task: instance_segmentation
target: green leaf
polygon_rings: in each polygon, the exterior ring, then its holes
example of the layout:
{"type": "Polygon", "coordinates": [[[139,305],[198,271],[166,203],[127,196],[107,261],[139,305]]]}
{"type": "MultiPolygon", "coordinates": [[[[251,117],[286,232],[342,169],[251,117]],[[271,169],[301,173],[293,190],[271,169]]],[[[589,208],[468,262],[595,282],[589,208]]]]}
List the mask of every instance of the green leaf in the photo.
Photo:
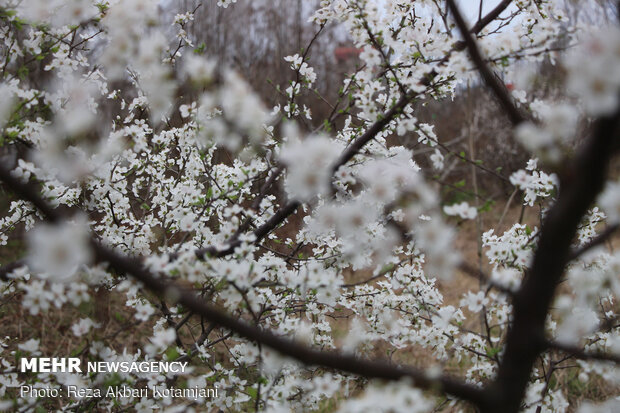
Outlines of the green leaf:
{"type": "Polygon", "coordinates": [[[486,351],[487,356],[491,357],[495,357],[500,351],[500,348],[490,348],[488,347],[487,346],[486,351]]]}
{"type": "Polygon", "coordinates": [[[168,360],[173,361],[177,359],[180,355],[176,348],[177,347],[171,347],[166,351],[166,355],[168,359],[168,360]]]}
{"type": "Polygon", "coordinates": [[[258,396],[258,392],[256,388],[252,387],[248,387],[247,389],[246,387],[246,391],[249,396],[253,398],[251,399],[256,399],[258,396]]]}
{"type": "Polygon", "coordinates": [[[17,73],[18,77],[23,80],[24,79],[28,76],[29,72],[29,70],[26,66],[22,66],[18,69],[17,73]]]}
{"type": "Polygon", "coordinates": [[[194,47],[194,53],[197,54],[203,54],[206,49],[206,44],[205,42],[201,42],[195,49],[194,47]]]}
{"type": "Polygon", "coordinates": [[[120,385],[123,381],[119,374],[117,373],[113,373],[113,374],[107,377],[104,382],[104,387],[115,387],[120,385]]]}
{"type": "Polygon", "coordinates": [[[496,203],[492,200],[487,200],[483,205],[479,207],[479,211],[482,212],[487,212],[491,210],[491,207],[496,203]]]}

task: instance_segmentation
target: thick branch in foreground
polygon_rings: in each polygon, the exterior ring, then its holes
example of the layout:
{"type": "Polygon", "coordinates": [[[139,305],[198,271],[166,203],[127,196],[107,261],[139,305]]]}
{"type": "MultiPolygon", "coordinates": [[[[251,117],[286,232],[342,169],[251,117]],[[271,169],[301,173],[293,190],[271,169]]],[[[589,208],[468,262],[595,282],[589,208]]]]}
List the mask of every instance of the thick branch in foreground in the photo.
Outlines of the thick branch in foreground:
{"type": "MultiPolygon", "coordinates": [[[[520,409],[534,364],[539,356],[547,347],[545,336],[545,322],[558,284],[569,261],[585,251],[571,251],[571,246],[582,218],[603,188],[607,175],[608,165],[617,145],[620,116],[619,111],[612,116],[600,119],[595,126],[593,134],[585,143],[573,161],[567,163],[560,177],[560,193],[556,202],[545,217],[533,262],[519,290],[513,297],[513,321],[506,338],[505,352],[499,367],[497,378],[489,388],[489,404],[479,406],[483,412],[496,412],[517,413],[520,409]]],[[[467,29],[466,24],[453,0],[446,0],[465,41],[470,56],[486,84],[492,91],[514,125],[526,120],[523,114],[517,109],[505,88],[486,65],[474,40],[467,29]]],[[[608,235],[602,235],[601,242],[608,235]]]]}
{"type": "Polygon", "coordinates": [[[399,367],[383,361],[371,361],[338,352],[316,350],[287,338],[279,337],[269,331],[251,325],[208,304],[194,293],[166,283],[156,277],[143,267],[141,263],[131,258],[123,256],[95,242],[93,246],[98,261],[107,263],[117,271],[130,274],[144,284],[146,288],[181,304],[196,314],[203,316],[211,322],[228,329],[240,336],[270,347],[286,356],[293,358],[307,365],[321,366],[366,377],[392,381],[407,378],[413,379],[414,385],[420,388],[442,391],[475,404],[483,404],[485,397],[482,389],[445,377],[430,377],[424,371],[407,367],[399,367]]]}
{"type": "MultiPolygon", "coordinates": [[[[192,291],[184,289],[150,272],[139,259],[127,257],[103,245],[93,238],[91,244],[97,262],[107,264],[121,274],[129,274],[151,291],[174,302],[182,305],[194,313],[203,317],[212,323],[230,330],[240,336],[267,346],[306,365],[324,367],[369,378],[397,381],[406,378],[412,379],[414,386],[423,389],[430,389],[444,392],[477,405],[485,405],[486,395],[482,389],[451,378],[441,376],[437,377],[428,375],[425,371],[409,367],[400,367],[385,361],[371,361],[351,355],[330,351],[320,351],[286,338],[280,337],[269,331],[249,324],[207,303],[192,291]]],[[[8,179],[5,183],[12,191],[38,206],[42,206],[42,212],[48,220],[47,212],[51,212],[58,221],[57,212],[40,197],[33,186],[27,183],[22,183],[14,179],[8,179]]],[[[0,179],[11,174],[4,167],[0,166],[0,179]]]]}
{"type": "Polygon", "coordinates": [[[608,166],[613,153],[612,149],[618,138],[618,131],[620,120],[620,112],[598,121],[592,135],[585,143],[574,160],[568,164],[560,177],[560,193],[556,202],[545,217],[531,268],[527,273],[521,288],[513,299],[513,322],[507,334],[505,351],[494,386],[495,404],[486,407],[485,411],[516,413],[520,408],[533,366],[538,356],[546,348],[545,331],[545,322],[558,284],[571,257],[571,246],[582,218],[603,188],[607,175],[608,166]]]}
{"type": "Polygon", "coordinates": [[[52,222],[57,222],[62,218],[62,214],[57,210],[53,208],[40,196],[36,186],[28,184],[22,184],[21,181],[14,177],[11,173],[9,169],[2,166],[0,166],[0,181],[4,182],[18,197],[34,204],[35,208],[44,215],[47,221],[52,222]]]}

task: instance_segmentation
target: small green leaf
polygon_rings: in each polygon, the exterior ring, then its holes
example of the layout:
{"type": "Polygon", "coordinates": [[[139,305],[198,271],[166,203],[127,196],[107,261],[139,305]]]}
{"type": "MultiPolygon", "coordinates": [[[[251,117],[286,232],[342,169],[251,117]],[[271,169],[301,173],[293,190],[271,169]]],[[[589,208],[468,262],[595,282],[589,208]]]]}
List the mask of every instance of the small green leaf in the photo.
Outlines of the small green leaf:
{"type": "Polygon", "coordinates": [[[486,352],[487,356],[491,357],[491,358],[496,356],[499,353],[500,349],[501,348],[491,348],[487,347],[486,350],[486,352]]]}
{"type": "Polygon", "coordinates": [[[252,399],[256,399],[258,396],[258,392],[256,388],[252,387],[245,388],[247,393],[252,399]]]}
{"type": "Polygon", "coordinates": [[[177,347],[170,347],[166,352],[167,359],[171,361],[173,361],[177,359],[180,355],[176,348],[177,347]]]}

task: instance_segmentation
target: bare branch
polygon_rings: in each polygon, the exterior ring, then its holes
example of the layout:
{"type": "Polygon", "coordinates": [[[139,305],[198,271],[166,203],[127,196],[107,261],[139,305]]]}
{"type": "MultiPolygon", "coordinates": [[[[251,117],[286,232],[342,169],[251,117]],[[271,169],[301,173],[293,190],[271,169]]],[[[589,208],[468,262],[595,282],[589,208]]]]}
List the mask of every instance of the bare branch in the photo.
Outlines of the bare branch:
{"type": "Polygon", "coordinates": [[[477,21],[470,31],[470,32],[474,34],[478,34],[484,28],[498,17],[512,2],[512,0],[503,0],[492,10],[486,15],[477,21]]]}
{"type": "Polygon", "coordinates": [[[611,237],[616,230],[620,227],[620,225],[616,224],[606,228],[606,229],[595,237],[588,243],[572,251],[569,256],[569,262],[579,257],[588,251],[602,244],[611,237]]]}
{"type": "Polygon", "coordinates": [[[571,357],[583,360],[587,360],[606,361],[615,363],[620,365],[620,355],[606,353],[600,352],[588,352],[582,348],[578,346],[574,346],[562,344],[555,342],[550,341],[546,344],[548,348],[558,350],[567,353],[571,357]]]}
{"type": "Polygon", "coordinates": [[[455,19],[455,21],[464,39],[465,45],[469,53],[470,57],[487,86],[491,89],[500,104],[512,123],[516,125],[528,119],[515,105],[505,86],[498,79],[486,64],[484,59],[459,10],[453,0],[446,0],[449,7],[455,19]]]}

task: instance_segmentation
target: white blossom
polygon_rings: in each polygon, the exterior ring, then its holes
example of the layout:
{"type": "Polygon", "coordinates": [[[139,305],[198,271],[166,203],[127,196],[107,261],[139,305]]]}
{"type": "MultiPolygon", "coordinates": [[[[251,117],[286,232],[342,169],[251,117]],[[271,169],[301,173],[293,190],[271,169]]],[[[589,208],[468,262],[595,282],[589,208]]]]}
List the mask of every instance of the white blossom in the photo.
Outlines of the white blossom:
{"type": "Polygon", "coordinates": [[[76,221],[68,224],[41,224],[28,234],[29,248],[28,262],[30,267],[40,278],[58,281],[68,281],[76,274],[80,265],[89,263],[93,257],[89,245],[89,234],[85,223],[81,221],[76,221]]]}

